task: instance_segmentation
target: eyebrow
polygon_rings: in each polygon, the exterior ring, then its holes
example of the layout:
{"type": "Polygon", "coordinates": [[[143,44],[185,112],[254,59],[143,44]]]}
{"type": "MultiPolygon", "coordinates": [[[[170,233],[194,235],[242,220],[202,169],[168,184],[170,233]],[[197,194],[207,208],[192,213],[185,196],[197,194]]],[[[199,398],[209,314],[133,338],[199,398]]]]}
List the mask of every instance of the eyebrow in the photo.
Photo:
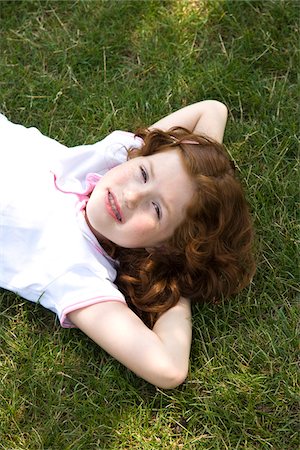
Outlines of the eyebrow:
{"type": "MultiPolygon", "coordinates": [[[[149,162],[150,172],[151,177],[152,177],[155,181],[156,177],[153,165],[150,159],[147,161],[149,162]]],[[[163,197],[164,196],[160,196],[161,201],[164,207],[167,211],[170,216],[171,213],[170,209],[167,203],[163,197]]]]}

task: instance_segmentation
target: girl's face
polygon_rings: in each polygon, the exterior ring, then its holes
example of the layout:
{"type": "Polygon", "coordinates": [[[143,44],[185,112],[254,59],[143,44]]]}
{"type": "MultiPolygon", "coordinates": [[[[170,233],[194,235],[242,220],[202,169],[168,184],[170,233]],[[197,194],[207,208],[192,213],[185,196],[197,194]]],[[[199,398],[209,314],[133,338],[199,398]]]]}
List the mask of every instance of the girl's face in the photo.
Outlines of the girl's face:
{"type": "Polygon", "coordinates": [[[127,248],[144,248],[158,246],[171,237],[175,230],[185,217],[186,209],[190,202],[194,192],[193,182],[185,169],[179,153],[176,149],[148,156],[137,157],[111,169],[103,176],[94,189],[86,206],[86,216],[87,222],[92,231],[97,238],[105,237],[120,246],[127,248]]]}

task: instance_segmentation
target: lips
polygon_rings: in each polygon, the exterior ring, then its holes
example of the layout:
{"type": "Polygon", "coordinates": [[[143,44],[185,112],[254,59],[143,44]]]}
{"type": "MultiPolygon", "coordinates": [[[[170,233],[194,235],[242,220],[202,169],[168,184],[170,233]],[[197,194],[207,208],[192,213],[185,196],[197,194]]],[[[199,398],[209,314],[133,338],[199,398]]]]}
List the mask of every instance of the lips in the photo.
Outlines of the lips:
{"type": "Polygon", "coordinates": [[[121,210],[116,198],[112,192],[108,190],[107,193],[106,201],[106,205],[108,212],[118,223],[122,223],[122,215],[121,210]]]}

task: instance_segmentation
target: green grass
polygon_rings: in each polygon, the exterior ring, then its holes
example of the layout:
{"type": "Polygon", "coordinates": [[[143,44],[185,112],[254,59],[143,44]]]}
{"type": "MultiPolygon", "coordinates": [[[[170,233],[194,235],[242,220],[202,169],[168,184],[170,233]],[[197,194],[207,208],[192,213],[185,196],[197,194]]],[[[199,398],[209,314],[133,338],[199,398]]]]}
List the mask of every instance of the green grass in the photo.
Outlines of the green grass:
{"type": "Polygon", "coordinates": [[[205,306],[194,309],[194,333],[189,378],[178,390],[162,391],[137,378],[78,331],[61,329],[52,314],[5,291],[0,292],[0,450],[37,449],[92,450],[97,449],[201,449],[210,450],[237,449],[296,450],[299,443],[297,429],[299,398],[297,394],[297,283],[299,278],[297,252],[297,201],[299,197],[296,160],[299,148],[299,87],[296,82],[299,63],[299,8],[296,1],[280,0],[244,1],[223,0],[199,1],[176,0],[154,1],[1,1],[0,5],[0,109],[13,121],[38,127],[44,133],[68,145],[95,142],[116,128],[133,130],[143,124],[148,125],[177,108],[202,99],[215,98],[227,103],[230,113],[225,142],[240,171],[252,210],[255,224],[258,270],[251,286],[231,301],[216,308],[205,306]]]}

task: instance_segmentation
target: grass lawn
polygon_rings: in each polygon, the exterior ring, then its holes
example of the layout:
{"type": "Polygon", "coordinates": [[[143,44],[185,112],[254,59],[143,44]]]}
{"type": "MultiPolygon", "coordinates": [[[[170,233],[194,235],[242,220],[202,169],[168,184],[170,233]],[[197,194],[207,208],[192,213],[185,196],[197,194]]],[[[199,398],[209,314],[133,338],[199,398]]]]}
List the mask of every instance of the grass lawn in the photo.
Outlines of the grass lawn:
{"type": "Polygon", "coordinates": [[[0,110],[15,122],[37,127],[44,133],[70,146],[97,141],[116,128],[132,131],[142,124],[147,125],[182,106],[207,98],[222,100],[230,111],[225,143],[240,172],[253,213],[256,231],[257,273],[250,287],[224,305],[194,307],[194,330],[190,369],[187,381],[178,389],[162,391],[139,379],[94,344],[78,330],[61,329],[53,314],[6,291],[0,291],[0,450],[38,449],[90,450],[99,449],[202,449],[209,450],[240,449],[297,450],[299,442],[297,431],[299,398],[297,394],[297,293],[298,263],[296,247],[297,201],[299,194],[296,171],[296,160],[299,148],[299,87],[297,81],[299,34],[299,9],[297,0],[240,1],[236,0],[128,0],[14,1],[0,0],[0,110]]]}

